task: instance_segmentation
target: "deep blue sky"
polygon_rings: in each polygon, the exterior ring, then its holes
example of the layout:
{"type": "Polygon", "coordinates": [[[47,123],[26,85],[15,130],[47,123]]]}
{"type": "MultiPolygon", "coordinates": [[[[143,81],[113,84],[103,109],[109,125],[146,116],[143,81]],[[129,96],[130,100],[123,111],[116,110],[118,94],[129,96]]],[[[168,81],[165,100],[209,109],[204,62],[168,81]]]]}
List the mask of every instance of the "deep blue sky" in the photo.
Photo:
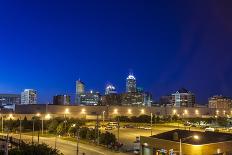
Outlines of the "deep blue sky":
{"type": "Polygon", "coordinates": [[[216,94],[221,94],[232,97],[232,6],[230,1],[206,1],[198,0],[190,2],[184,1],[164,1],[160,2],[150,1],[123,0],[69,1],[48,1],[38,1],[34,0],[22,1],[18,0],[12,1],[5,0],[0,2],[0,51],[1,55],[0,68],[0,93],[19,93],[25,88],[33,88],[37,90],[40,103],[50,101],[53,95],[65,93],[75,94],[75,81],[79,78],[86,83],[87,89],[103,91],[107,82],[113,83],[120,92],[125,91],[125,79],[131,69],[137,78],[137,84],[147,90],[152,92],[156,101],[162,95],[174,92],[182,86],[196,93],[198,103],[206,103],[209,96],[216,94]]]}

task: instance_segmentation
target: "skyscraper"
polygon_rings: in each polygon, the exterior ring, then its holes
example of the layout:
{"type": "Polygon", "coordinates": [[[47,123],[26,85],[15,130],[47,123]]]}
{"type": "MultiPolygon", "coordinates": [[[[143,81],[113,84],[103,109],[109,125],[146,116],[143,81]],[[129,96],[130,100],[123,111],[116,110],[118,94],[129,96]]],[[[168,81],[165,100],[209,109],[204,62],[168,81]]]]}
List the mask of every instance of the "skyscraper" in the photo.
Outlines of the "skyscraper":
{"type": "Polygon", "coordinates": [[[53,97],[53,104],[56,105],[69,105],[71,100],[69,95],[57,95],[53,97]]]}
{"type": "Polygon", "coordinates": [[[116,92],[117,94],[116,89],[112,84],[108,84],[105,89],[105,95],[112,94],[116,94],[116,92]]]}
{"type": "Polygon", "coordinates": [[[21,104],[36,104],[37,102],[37,92],[35,90],[31,89],[25,89],[21,94],[21,104]]]}
{"type": "Polygon", "coordinates": [[[127,78],[126,81],[126,92],[136,92],[136,88],[137,90],[136,85],[136,79],[133,74],[130,73],[127,78]]]}
{"type": "Polygon", "coordinates": [[[76,92],[75,103],[80,103],[80,95],[85,93],[85,85],[80,79],[76,81],[76,92]]]}
{"type": "Polygon", "coordinates": [[[172,102],[173,106],[178,107],[194,107],[195,103],[195,95],[189,91],[184,88],[181,88],[181,89],[177,91],[178,92],[172,94],[172,102]]]}

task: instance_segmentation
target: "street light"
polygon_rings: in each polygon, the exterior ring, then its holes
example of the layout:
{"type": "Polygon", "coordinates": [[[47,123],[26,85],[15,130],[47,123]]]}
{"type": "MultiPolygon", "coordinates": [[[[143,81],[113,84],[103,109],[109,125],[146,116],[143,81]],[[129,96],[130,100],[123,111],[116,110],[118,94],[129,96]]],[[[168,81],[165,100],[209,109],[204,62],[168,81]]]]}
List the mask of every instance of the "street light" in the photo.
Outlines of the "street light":
{"type": "Polygon", "coordinates": [[[151,137],[152,135],[152,126],[153,120],[152,122],[153,115],[151,111],[151,120],[150,121],[151,125],[150,123],[151,131],[151,137]]]}
{"type": "Polygon", "coordinates": [[[141,109],[141,114],[144,114],[145,113],[144,109],[141,109]]]}
{"type": "Polygon", "coordinates": [[[179,145],[180,149],[180,155],[182,155],[182,142],[183,142],[188,139],[192,138],[196,140],[199,140],[200,139],[198,135],[194,135],[184,138],[180,138],[180,147],[179,145]]]}
{"type": "Polygon", "coordinates": [[[105,111],[103,111],[103,113],[102,111],[103,116],[102,120],[103,118],[103,123],[104,125],[105,117],[105,111]]]}
{"type": "Polygon", "coordinates": [[[114,114],[118,114],[118,109],[114,109],[113,115],[114,114]]]}
{"type": "Polygon", "coordinates": [[[128,109],[128,114],[132,114],[132,110],[130,109],[128,109]]]}

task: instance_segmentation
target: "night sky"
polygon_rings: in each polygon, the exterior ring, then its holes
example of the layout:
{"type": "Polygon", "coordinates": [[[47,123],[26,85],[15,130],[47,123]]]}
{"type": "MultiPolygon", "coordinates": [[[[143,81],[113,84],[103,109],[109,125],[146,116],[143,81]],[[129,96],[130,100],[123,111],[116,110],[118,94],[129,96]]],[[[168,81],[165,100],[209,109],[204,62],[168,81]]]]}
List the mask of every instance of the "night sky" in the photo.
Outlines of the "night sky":
{"type": "Polygon", "coordinates": [[[0,2],[0,51],[1,55],[0,66],[0,93],[19,93],[26,88],[32,88],[37,90],[40,104],[51,101],[53,95],[67,93],[73,96],[75,92],[75,81],[79,78],[86,83],[87,90],[91,89],[103,92],[106,84],[110,82],[116,86],[119,93],[125,91],[125,81],[129,71],[133,71],[137,79],[137,85],[153,93],[154,99],[158,100],[160,96],[174,92],[180,88],[184,87],[195,93],[198,103],[207,103],[207,98],[218,93],[227,96],[232,96],[232,1],[201,0],[191,1],[163,1],[157,2],[153,1],[119,0],[94,1],[82,0],[68,1],[50,0],[40,1],[33,0],[23,1],[18,0],[12,1],[6,0],[0,2]]]}

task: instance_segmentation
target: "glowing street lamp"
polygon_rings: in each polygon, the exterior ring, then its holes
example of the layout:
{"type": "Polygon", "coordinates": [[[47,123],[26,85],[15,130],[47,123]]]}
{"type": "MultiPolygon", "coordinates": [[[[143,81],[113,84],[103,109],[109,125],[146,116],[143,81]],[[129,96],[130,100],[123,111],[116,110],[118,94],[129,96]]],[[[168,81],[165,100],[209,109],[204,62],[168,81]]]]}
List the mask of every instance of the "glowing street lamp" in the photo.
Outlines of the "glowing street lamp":
{"type": "Polygon", "coordinates": [[[180,144],[179,148],[180,146],[180,155],[182,155],[182,142],[183,142],[188,139],[192,139],[191,138],[195,140],[199,140],[201,138],[197,135],[193,135],[185,138],[180,138],[180,142],[179,142],[180,144]]]}
{"type": "Polygon", "coordinates": [[[118,109],[114,109],[113,115],[114,114],[118,114],[118,109]]]}
{"type": "Polygon", "coordinates": [[[39,116],[42,114],[38,113],[36,115],[37,117],[41,117],[39,116]]]}
{"type": "Polygon", "coordinates": [[[219,113],[219,110],[216,110],[216,115],[220,114],[219,113]]]}
{"type": "Polygon", "coordinates": [[[178,112],[177,111],[176,109],[173,109],[173,113],[174,115],[178,112]]]}
{"type": "Polygon", "coordinates": [[[50,120],[51,119],[51,115],[50,114],[46,114],[45,117],[46,120],[50,120]]]}
{"type": "Polygon", "coordinates": [[[199,110],[196,109],[195,112],[196,115],[199,115],[199,110]]]}
{"type": "Polygon", "coordinates": [[[144,109],[141,109],[141,114],[144,114],[145,113],[144,109]]]}
{"type": "Polygon", "coordinates": [[[132,110],[130,109],[128,109],[128,114],[132,114],[132,110]]]}

